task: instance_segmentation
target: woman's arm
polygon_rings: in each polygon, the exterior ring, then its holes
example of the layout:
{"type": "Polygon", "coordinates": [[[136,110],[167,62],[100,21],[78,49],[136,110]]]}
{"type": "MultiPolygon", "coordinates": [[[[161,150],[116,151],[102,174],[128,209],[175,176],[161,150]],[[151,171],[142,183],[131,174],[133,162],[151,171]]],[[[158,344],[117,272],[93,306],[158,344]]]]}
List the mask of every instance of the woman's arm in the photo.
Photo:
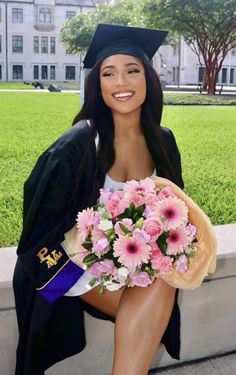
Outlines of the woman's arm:
{"type": "Polygon", "coordinates": [[[184,183],[182,175],[181,155],[178,148],[173,132],[168,128],[164,127],[162,127],[163,134],[165,138],[166,142],[167,152],[171,165],[176,176],[178,182],[178,186],[184,189],[184,183]]]}
{"type": "Polygon", "coordinates": [[[75,176],[69,159],[60,153],[49,152],[43,154],[39,159],[24,186],[24,212],[23,229],[17,253],[26,271],[29,275],[36,289],[46,298],[50,301],[53,301],[65,293],[70,289],[83,273],[84,271],[69,260],[67,255],[60,244],[64,238],[64,234],[74,225],[75,219],[70,217],[68,222],[67,214],[75,184],[75,176]]]}

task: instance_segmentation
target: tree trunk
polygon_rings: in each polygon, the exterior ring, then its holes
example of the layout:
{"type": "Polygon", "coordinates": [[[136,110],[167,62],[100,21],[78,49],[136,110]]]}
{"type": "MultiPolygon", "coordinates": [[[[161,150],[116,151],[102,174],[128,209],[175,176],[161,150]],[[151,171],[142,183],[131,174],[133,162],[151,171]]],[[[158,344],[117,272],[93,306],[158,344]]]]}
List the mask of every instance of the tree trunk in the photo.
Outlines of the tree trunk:
{"type": "Polygon", "coordinates": [[[209,65],[206,74],[207,72],[207,94],[210,95],[215,95],[216,85],[216,70],[215,66],[209,65]]]}

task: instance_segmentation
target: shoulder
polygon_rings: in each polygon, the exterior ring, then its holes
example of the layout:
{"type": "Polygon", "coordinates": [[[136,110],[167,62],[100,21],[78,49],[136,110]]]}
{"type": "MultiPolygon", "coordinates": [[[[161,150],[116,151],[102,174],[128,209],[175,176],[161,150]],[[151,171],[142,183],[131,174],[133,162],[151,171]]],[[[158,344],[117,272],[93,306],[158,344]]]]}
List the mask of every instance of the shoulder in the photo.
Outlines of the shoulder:
{"type": "Polygon", "coordinates": [[[88,140],[92,133],[91,129],[86,120],[82,120],[73,126],[55,141],[43,154],[53,154],[53,156],[59,157],[67,154],[73,152],[77,152],[79,153],[86,147],[88,140]]]}
{"type": "MultiPolygon", "coordinates": [[[[57,176],[62,173],[65,174],[76,170],[82,158],[92,132],[90,127],[86,121],[81,121],[72,127],[60,137],[40,155],[34,167],[25,183],[25,186],[43,179],[45,182],[54,172],[57,176]]],[[[92,160],[95,154],[96,156],[95,142],[91,146],[91,154],[92,160]]]]}
{"type": "Polygon", "coordinates": [[[166,140],[172,140],[174,139],[174,135],[172,131],[167,127],[161,126],[160,129],[161,129],[161,133],[166,140]]]}

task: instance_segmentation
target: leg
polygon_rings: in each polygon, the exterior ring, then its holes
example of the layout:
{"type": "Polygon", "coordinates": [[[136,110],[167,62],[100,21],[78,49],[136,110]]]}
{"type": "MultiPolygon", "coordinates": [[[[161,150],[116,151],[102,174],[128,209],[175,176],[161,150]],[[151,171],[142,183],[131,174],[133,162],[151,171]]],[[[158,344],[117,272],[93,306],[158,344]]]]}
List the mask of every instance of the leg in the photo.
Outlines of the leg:
{"type": "Polygon", "coordinates": [[[161,279],[157,279],[152,285],[146,288],[126,288],[123,293],[120,299],[119,308],[116,319],[115,332],[115,350],[112,375],[146,375],[148,371],[155,353],[166,328],[172,311],[175,295],[175,288],[171,287],[161,279]]]}
{"type": "Polygon", "coordinates": [[[96,286],[96,287],[80,296],[80,298],[92,306],[105,313],[113,317],[116,317],[119,307],[119,305],[120,299],[125,288],[125,287],[122,288],[116,291],[111,292],[107,290],[105,291],[104,295],[100,296],[98,293],[100,286],[96,286]]]}
{"type": "Polygon", "coordinates": [[[166,328],[172,311],[175,295],[175,288],[171,287],[161,279],[157,279],[153,284],[146,288],[137,288],[139,287],[127,288],[124,287],[117,291],[112,292],[106,291],[103,296],[98,296],[99,285],[79,297],[83,300],[99,310],[108,314],[116,318],[115,331],[115,349],[112,375],[146,375],[149,369],[151,362],[166,328]]]}

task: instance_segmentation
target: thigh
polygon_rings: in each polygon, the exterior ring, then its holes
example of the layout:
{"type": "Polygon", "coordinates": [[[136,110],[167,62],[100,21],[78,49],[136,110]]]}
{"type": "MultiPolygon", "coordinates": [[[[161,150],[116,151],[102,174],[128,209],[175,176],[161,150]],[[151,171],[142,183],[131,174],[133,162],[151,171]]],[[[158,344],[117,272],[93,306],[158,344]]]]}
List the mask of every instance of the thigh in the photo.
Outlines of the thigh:
{"type": "Polygon", "coordinates": [[[82,300],[94,307],[100,311],[109,315],[115,318],[117,314],[119,307],[120,300],[124,290],[127,287],[122,287],[122,288],[116,291],[110,291],[106,290],[104,294],[100,296],[98,292],[101,287],[100,285],[99,285],[87,292],[79,296],[82,300]]]}

